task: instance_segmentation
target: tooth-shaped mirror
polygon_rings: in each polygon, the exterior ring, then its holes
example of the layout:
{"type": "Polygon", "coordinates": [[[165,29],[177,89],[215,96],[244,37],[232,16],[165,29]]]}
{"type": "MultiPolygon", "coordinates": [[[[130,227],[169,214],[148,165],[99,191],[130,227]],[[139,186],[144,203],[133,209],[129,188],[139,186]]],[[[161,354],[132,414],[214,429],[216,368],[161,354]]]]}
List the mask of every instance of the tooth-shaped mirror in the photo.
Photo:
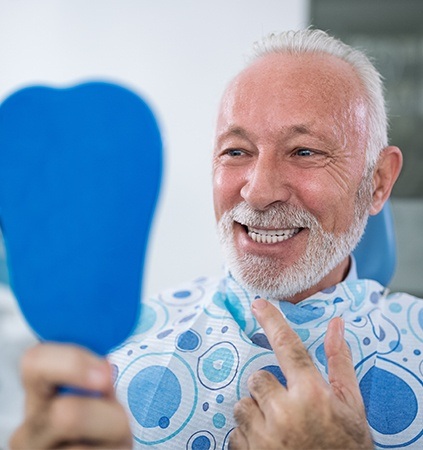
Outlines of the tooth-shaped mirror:
{"type": "Polygon", "coordinates": [[[5,243],[10,283],[26,319],[37,335],[44,340],[80,344],[103,356],[122,342],[134,327],[138,314],[145,256],[150,228],[159,193],[162,169],[162,144],[158,125],[149,107],[138,95],[118,85],[102,82],[91,82],[64,89],[39,86],[22,89],[8,97],[0,107],[0,221],[5,243]]]}

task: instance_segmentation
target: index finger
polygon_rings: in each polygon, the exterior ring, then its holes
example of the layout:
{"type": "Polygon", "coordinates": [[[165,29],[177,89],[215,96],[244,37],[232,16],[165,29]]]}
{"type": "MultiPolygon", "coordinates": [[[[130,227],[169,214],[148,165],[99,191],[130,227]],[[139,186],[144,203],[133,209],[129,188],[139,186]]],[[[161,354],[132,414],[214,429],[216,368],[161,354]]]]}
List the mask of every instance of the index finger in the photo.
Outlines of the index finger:
{"type": "Polygon", "coordinates": [[[282,370],[288,382],[288,386],[292,386],[295,382],[304,377],[317,376],[318,372],[300,338],[292,329],[287,322],[282,312],[269,302],[263,299],[257,299],[252,304],[252,312],[262,327],[267,337],[282,370]]]}
{"type": "Polygon", "coordinates": [[[60,344],[40,344],[27,351],[22,361],[22,376],[27,395],[27,405],[36,410],[50,400],[60,386],[70,386],[100,392],[104,395],[109,395],[113,390],[109,365],[106,361],[81,348],[60,344]]]}

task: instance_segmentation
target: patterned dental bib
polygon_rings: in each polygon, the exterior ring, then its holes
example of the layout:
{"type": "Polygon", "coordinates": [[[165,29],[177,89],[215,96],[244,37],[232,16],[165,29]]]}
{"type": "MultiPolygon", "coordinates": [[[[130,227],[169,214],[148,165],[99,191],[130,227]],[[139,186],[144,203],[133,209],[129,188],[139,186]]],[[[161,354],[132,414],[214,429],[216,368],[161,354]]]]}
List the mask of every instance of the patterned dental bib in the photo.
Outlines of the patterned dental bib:
{"type": "MultiPolygon", "coordinates": [[[[266,337],[250,310],[255,294],[246,291],[229,275],[221,280],[202,278],[163,293],[156,298],[143,302],[139,324],[133,335],[109,356],[115,371],[115,385],[118,398],[128,411],[136,449],[203,450],[227,449],[230,434],[236,425],[233,416],[233,406],[241,398],[248,395],[247,379],[256,370],[268,370],[283,384],[287,384],[266,337]]],[[[354,364],[376,448],[396,448],[423,449],[423,300],[406,294],[391,294],[377,282],[369,280],[346,281],[312,296],[295,305],[284,301],[276,302],[304,344],[321,374],[327,379],[327,366],[323,343],[328,323],[333,317],[342,316],[345,321],[345,336],[352,351],[354,364]]]]}

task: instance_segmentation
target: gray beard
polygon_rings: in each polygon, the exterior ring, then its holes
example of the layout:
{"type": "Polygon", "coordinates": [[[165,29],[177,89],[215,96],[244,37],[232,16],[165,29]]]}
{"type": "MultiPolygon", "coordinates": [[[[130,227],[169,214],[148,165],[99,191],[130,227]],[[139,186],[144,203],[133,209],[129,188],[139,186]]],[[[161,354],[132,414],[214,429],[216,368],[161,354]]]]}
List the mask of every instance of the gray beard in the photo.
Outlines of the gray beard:
{"type": "Polygon", "coordinates": [[[350,255],[360,240],[367,223],[372,195],[372,184],[370,175],[364,177],[356,196],[354,215],[352,224],[346,232],[337,235],[333,233],[324,231],[317,219],[308,211],[286,204],[275,204],[265,211],[254,210],[245,202],[241,202],[231,210],[224,213],[218,224],[218,233],[227,265],[233,277],[246,289],[267,299],[286,299],[311,288],[317,284],[346,258],[350,255]],[[292,266],[283,266],[279,259],[272,257],[260,256],[247,253],[238,255],[234,242],[233,227],[234,221],[258,227],[279,229],[284,228],[309,228],[309,237],[305,252],[292,266]]]}

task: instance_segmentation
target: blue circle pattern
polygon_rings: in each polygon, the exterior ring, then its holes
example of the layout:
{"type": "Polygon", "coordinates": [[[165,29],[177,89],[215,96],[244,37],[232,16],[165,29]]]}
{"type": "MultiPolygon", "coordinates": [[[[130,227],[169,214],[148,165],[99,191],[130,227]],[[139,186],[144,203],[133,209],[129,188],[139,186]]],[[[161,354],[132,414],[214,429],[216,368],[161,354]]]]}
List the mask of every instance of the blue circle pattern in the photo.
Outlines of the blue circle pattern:
{"type": "Polygon", "coordinates": [[[181,299],[189,297],[191,294],[191,292],[187,290],[181,290],[183,291],[178,291],[173,294],[174,297],[178,299],[181,299]]]}
{"type": "Polygon", "coordinates": [[[166,429],[169,424],[170,419],[179,407],[181,400],[181,389],[179,381],[177,377],[172,371],[165,367],[161,366],[149,366],[138,373],[131,381],[128,388],[129,407],[132,414],[140,425],[146,428],[152,428],[159,426],[166,429]],[[143,406],[150,403],[160,405],[153,410],[148,410],[143,406]]]}
{"type": "Polygon", "coordinates": [[[360,387],[363,396],[366,409],[368,412],[368,421],[372,428],[383,434],[395,434],[401,432],[411,425],[417,414],[418,406],[416,397],[410,386],[398,376],[383,369],[376,367],[372,367],[361,380],[360,387]],[[373,399],[375,403],[375,407],[371,408],[373,399]],[[382,417],[387,418],[383,421],[379,420],[382,417]]]}
{"type": "Polygon", "coordinates": [[[201,343],[201,336],[195,331],[190,329],[180,334],[177,338],[176,346],[179,350],[184,351],[194,351],[200,347],[201,343]]]}
{"type": "Polygon", "coordinates": [[[220,404],[221,402],[222,404],[224,400],[224,396],[221,394],[219,394],[216,398],[216,402],[220,404]]]}
{"type": "MultiPolygon", "coordinates": [[[[286,387],[287,381],[275,359],[266,335],[252,316],[249,306],[256,295],[245,292],[230,276],[218,285],[214,280],[202,279],[173,291],[164,292],[157,300],[143,303],[142,320],[137,329],[143,339],[138,341],[133,337],[112,355],[118,397],[125,401],[140,434],[136,436],[136,448],[183,448],[198,450],[227,449],[228,438],[235,425],[232,415],[234,399],[248,395],[247,382],[249,375],[257,370],[268,370],[286,387]],[[152,352],[146,359],[139,355],[147,348],[152,352]],[[193,373],[187,377],[187,368],[193,373]]],[[[332,317],[343,316],[346,323],[346,336],[352,352],[368,418],[374,436],[376,448],[423,448],[422,430],[418,423],[418,416],[423,409],[423,304],[411,296],[391,294],[387,296],[380,285],[372,281],[360,281],[355,283],[341,283],[295,305],[284,301],[279,301],[279,307],[310,353],[323,376],[327,379],[327,363],[323,343],[326,327],[332,317]]]]}
{"type": "Polygon", "coordinates": [[[226,423],[226,417],[221,413],[216,413],[213,417],[213,423],[216,428],[220,429],[224,427],[226,423]]]}
{"type": "Polygon", "coordinates": [[[236,375],[239,363],[239,356],[236,348],[231,342],[221,342],[210,347],[204,354],[199,357],[198,361],[197,372],[200,383],[209,389],[214,390],[221,389],[230,384],[236,375]]]}
{"type": "Polygon", "coordinates": [[[206,436],[197,436],[193,441],[192,446],[192,450],[209,450],[211,446],[211,444],[210,439],[206,436]]]}
{"type": "Polygon", "coordinates": [[[213,434],[206,430],[200,430],[192,435],[188,440],[186,447],[187,450],[216,450],[216,440],[213,434]]]}

